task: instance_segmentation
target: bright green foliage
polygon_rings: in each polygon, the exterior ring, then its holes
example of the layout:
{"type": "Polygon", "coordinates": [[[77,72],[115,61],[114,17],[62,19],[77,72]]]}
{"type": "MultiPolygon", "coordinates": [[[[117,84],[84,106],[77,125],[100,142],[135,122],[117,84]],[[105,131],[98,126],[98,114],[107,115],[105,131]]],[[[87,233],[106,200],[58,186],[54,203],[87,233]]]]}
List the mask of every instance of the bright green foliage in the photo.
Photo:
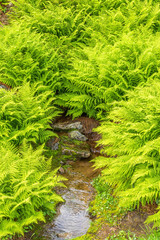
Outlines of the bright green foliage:
{"type": "MultiPolygon", "coordinates": [[[[73,8],[66,8],[62,5],[51,4],[51,0],[47,2],[47,7],[43,11],[37,7],[26,1],[22,0],[15,3],[18,9],[15,9],[16,15],[13,13],[15,17],[23,16],[21,21],[22,21],[25,27],[31,28],[31,31],[35,31],[43,34],[43,39],[50,39],[52,43],[52,48],[54,47],[53,42],[61,45],[61,48],[66,47],[71,47],[71,43],[78,41],[85,42],[86,40],[85,33],[87,37],[89,34],[85,30],[85,24],[89,16],[86,9],[82,9],[78,11],[73,10],[73,8]],[[22,20],[22,19],[26,22],[24,23],[22,20]]],[[[61,54],[64,51],[61,49],[61,54]]]]}
{"type": "MultiPolygon", "coordinates": [[[[109,158],[100,157],[95,160],[95,166],[98,167],[104,168],[103,173],[103,179],[115,188],[115,192],[120,196],[120,206],[139,206],[140,202],[143,206],[147,203],[159,202],[160,196],[160,180],[159,176],[160,170],[160,137],[159,139],[160,132],[159,128],[160,124],[159,111],[160,113],[160,84],[158,80],[149,82],[145,87],[138,88],[128,94],[129,101],[122,101],[118,104],[115,107],[111,112],[107,120],[97,129],[102,135],[102,139],[98,143],[105,146],[104,153],[110,156],[109,158]]],[[[154,226],[158,226],[160,222],[160,212],[148,218],[147,222],[154,221],[154,226]]]]}
{"type": "Polygon", "coordinates": [[[160,47],[159,45],[160,37],[147,36],[146,33],[130,33],[122,35],[121,40],[116,42],[114,46],[105,46],[99,43],[98,42],[94,48],[85,47],[84,50],[80,61],[78,55],[75,59],[73,56],[72,64],[74,67],[72,72],[68,71],[66,75],[67,80],[64,84],[68,92],[58,96],[58,100],[57,103],[64,106],[67,105],[70,110],[67,112],[75,117],[85,112],[90,116],[95,116],[100,117],[111,109],[113,101],[118,101],[122,99],[126,89],[130,89],[143,82],[146,82],[148,77],[158,74],[158,70],[160,58],[160,47]]]}
{"type": "Polygon", "coordinates": [[[159,48],[158,46],[160,38],[157,33],[160,29],[160,10],[157,1],[124,0],[116,1],[105,0],[91,1],[82,0],[68,1],[44,1],[20,0],[15,3],[16,7],[13,13],[19,23],[20,26],[15,25],[9,30],[2,30],[2,34],[6,36],[5,40],[8,44],[4,43],[4,36],[0,49],[2,49],[0,60],[2,68],[2,80],[9,83],[13,86],[18,85],[25,79],[29,81],[42,81],[44,85],[48,85],[57,95],[57,104],[69,109],[68,114],[73,116],[73,118],[85,113],[92,117],[103,117],[112,107],[112,102],[123,99],[125,91],[133,88],[143,82],[146,82],[148,78],[158,73],[159,63],[159,48]],[[22,56],[26,58],[22,62],[22,56]],[[15,58],[9,57],[15,55],[15,58]]]}
{"type": "Polygon", "coordinates": [[[63,185],[59,182],[63,179],[56,176],[56,171],[52,172],[51,169],[51,159],[45,159],[43,154],[44,150],[44,144],[37,148],[36,146],[47,141],[52,136],[56,135],[49,129],[51,120],[58,115],[59,111],[54,107],[53,102],[54,100],[53,93],[49,91],[47,86],[44,86],[39,83],[30,85],[29,83],[24,83],[23,86],[7,91],[1,88],[0,91],[0,153],[0,205],[0,238],[10,235],[21,234],[23,235],[24,231],[24,227],[39,221],[45,221],[44,216],[49,213],[55,213],[55,207],[58,202],[63,200],[53,190],[54,186],[63,185]],[[34,144],[34,151],[28,143],[34,144]]]}
{"type": "Polygon", "coordinates": [[[148,232],[147,231],[147,236],[137,238],[139,239],[137,240],[143,240],[147,239],[148,240],[159,240],[160,238],[160,232],[157,228],[157,230],[153,230],[149,229],[152,231],[148,232]]]}
{"type": "Polygon", "coordinates": [[[24,81],[37,82],[41,81],[41,84],[46,85],[50,84],[54,90],[55,86],[57,80],[58,82],[59,66],[60,61],[57,53],[57,49],[52,48],[47,42],[42,39],[40,34],[31,33],[30,29],[25,28],[20,22],[18,26],[16,22],[14,25],[6,27],[0,30],[0,77],[1,81],[7,84],[12,87],[18,86],[22,85],[24,81]]]}
{"type": "MultiPolygon", "coordinates": [[[[123,201],[121,205],[134,206],[148,202],[159,201],[159,129],[159,123],[158,114],[159,110],[160,44],[160,13],[159,0],[75,0],[71,1],[61,0],[15,0],[12,17],[12,25],[0,29],[0,81],[17,88],[7,92],[0,90],[0,140],[20,146],[26,138],[26,142],[39,144],[45,142],[53,133],[47,130],[51,119],[58,114],[52,106],[53,102],[62,107],[74,118],[85,113],[91,117],[101,118],[106,116],[115,104],[115,108],[108,117],[109,121],[104,122],[98,129],[103,136],[101,142],[105,147],[104,152],[111,156],[110,158],[101,157],[96,160],[96,167],[103,167],[104,180],[114,186],[118,195],[122,196],[123,201]],[[126,91],[135,89],[136,90],[126,95],[126,91]],[[147,87],[142,87],[147,81],[147,87]]],[[[160,222],[159,212],[149,218],[148,221],[154,221],[156,226],[160,222]]],[[[22,175],[37,179],[41,174],[35,174],[21,170],[22,175]]],[[[23,158],[24,154],[19,152],[13,154],[16,159],[23,158]]],[[[13,223],[14,218],[12,218],[13,229],[12,233],[17,231],[13,223]]],[[[22,233],[22,224],[18,231],[22,233]]],[[[36,218],[43,219],[42,215],[36,218]]],[[[22,220],[20,214],[18,218],[22,220]]]]}
{"type": "Polygon", "coordinates": [[[31,88],[28,83],[27,83],[22,86],[12,91],[6,91],[0,88],[0,138],[6,141],[10,141],[15,144],[21,144],[24,138],[29,142],[36,143],[36,144],[46,142],[50,137],[56,135],[51,131],[46,129],[50,129],[49,123],[52,119],[58,115],[59,111],[57,111],[55,107],[50,105],[54,103],[53,102],[54,98],[52,97],[53,93],[47,89],[48,88],[39,84],[32,85],[31,88]]]}
{"type": "Polygon", "coordinates": [[[101,179],[101,177],[94,179],[93,185],[96,190],[97,193],[95,198],[90,204],[89,210],[93,216],[95,216],[98,218],[102,218],[103,220],[108,222],[106,223],[115,224],[115,221],[118,220],[116,214],[112,214],[115,212],[117,205],[117,199],[113,197],[112,192],[112,190],[108,184],[101,179]]]}
{"type": "Polygon", "coordinates": [[[155,4],[150,1],[117,1],[92,1],[88,5],[86,1],[74,1],[76,10],[85,5],[89,15],[85,25],[85,29],[91,37],[85,40],[85,44],[79,43],[76,47],[76,51],[72,51],[71,56],[72,64],[71,62],[72,70],[66,71],[65,77],[67,81],[63,82],[68,93],[59,94],[57,103],[63,106],[67,106],[69,109],[68,113],[76,117],[80,115],[84,112],[91,116],[101,117],[105,113],[110,110],[113,101],[121,100],[126,90],[134,87],[142,82],[146,82],[147,78],[158,72],[159,62],[159,49],[158,45],[160,40],[159,35],[155,36],[152,33],[159,31],[159,26],[160,12],[159,5],[155,4]]]}
{"type": "Polygon", "coordinates": [[[46,210],[48,209],[53,212],[55,211],[55,205],[63,199],[57,195],[53,190],[53,187],[61,185],[60,181],[62,180],[62,177],[57,177],[56,171],[50,172],[51,165],[51,161],[47,161],[42,154],[43,152],[43,146],[36,149],[38,150],[33,150],[31,146],[29,146],[24,142],[22,146],[19,151],[17,150],[11,145],[1,141],[0,152],[0,220],[0,238],[8,235],[21,234],[23,235],[24,227],[39,221],[45,221],[44,215],[46,210]]]}
{"type": "Polygon", "coordinates": [[[8,5],[8,0],[1,0],[0,3],[0,15],[2,11],[3,12],[5,13],[7,9],[6,8],[7,3],[8,5]]]}

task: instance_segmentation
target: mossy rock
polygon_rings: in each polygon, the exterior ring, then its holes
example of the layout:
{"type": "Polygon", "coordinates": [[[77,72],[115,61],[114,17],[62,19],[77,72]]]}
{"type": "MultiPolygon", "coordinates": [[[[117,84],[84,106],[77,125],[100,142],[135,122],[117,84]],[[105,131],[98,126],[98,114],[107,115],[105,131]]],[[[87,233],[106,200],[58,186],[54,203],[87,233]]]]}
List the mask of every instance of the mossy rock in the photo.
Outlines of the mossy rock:
{"type": "Polygon", "coordinates": [[[89,145],[86,142],[73,139],[72,139],[65,133],[62,134],[62,135],[55,139],[55,138],[49,140],[49,146],[51,150],[50,151],[52,152],[53,162],[57,164],[55,165],[60,165],[61,160],[64,164],[67,160],[71,160],[75,161],[77,159],[89,158],[91,154],[89,145]]]}
{"type": "Polygon", "coordinates": [[[62,136],[60,142],[61,152],[62,150],[62,155],[67,155],[67,156],[69,155],[79,159],[84,158],[89,158],[91,154],[89,145],[85,142],[73,139],[71,139],[67,136],[62,136]]]}

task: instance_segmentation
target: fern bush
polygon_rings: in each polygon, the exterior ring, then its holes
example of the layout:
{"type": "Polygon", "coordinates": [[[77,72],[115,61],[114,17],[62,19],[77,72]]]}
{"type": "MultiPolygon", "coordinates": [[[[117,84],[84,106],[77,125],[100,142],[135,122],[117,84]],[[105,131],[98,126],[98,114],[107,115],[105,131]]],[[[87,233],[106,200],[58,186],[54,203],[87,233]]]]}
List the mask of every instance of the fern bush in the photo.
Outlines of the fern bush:
{"type": "Polygon", "coordinates": [[[159,36],[146,35],[146,32],[137,34],[133,33],[123,34],[120,40],[116,42],[113,46],[109,45],[106,46],[99,43],[98,42],[94,48],[84,46],[83,51],[72,56],[72,61],[73,71],[67,71],[65,76],[67,80],[63,83],[68,93],[63,93],[57,96],[57,104],[69,107],[68,114],[73,114],[74,117],[80,115],[84,112],[93,117],[101,117],[111,110],[113,101],[118,101],[124,98],[125,91],[133,88],[142,83],[147,81],[147,79],[153,75],[159,75],[159,54],[160,50],[159,45],[159,36]]]}
{"type": "Polygon", "coordinates": [[[4,82],[14,86],[21,85],[24,79],[33,82],[39,80],[45,85],[49,86],[57,95],[57,104],[69,109],[68,114],[74,117],[80,116],[83,113],[87,113],[89,116],[101,118],[112,108],[112,101],[119,101],[124,98],[125,91],[133,88],[143,82],[146,82],[148,77],[158,73],[159,63],[159,34],[156,35],[160,28],[159,23],[160,13],[159,4],[155,1],[144,1],[136,0],[128,1],[124,0],[118,1],[99,0],[97,1],[93,0],[89,2],[85,0],[81,1],[48,1],[44,3],[44,1],[20,0],[15,2],[16,7],[13,14],[16,19],[20,23],[18,28],[14,23],[12,27],[13,31],[2,30],[2,34],[6,36],[0,49],[2,49],[0,60],[1,66],[1,77],[4,82]],[[22,55],[26,60],[22,62],[22,55]]]}
{"type": "Polygon", "coordinates": [[[54,136],[54,133],[50,130],[50,126],[49,124],[51,120],[59,114],[59,111],[52,105],[54,100],[53,93],[46,87],[40,84],[35,84],[31,86],[27,83],[20,87],[15,89],[11,91],[6,91],[0,88],[0,139],[11,142],[19,146],[25,138],[28,142],[37,144],[46,142],[51,136],[54,136]]]}
{"type": "MultiPolygon", "coordinates": [[[[78,43],[76,50],[71,52],[71,69],[65,71],[65,76],[66,80],[63,84],[67,92],[57,95],[57,104],[68,107],[69,109],[68,114],[76,117],[85,112],[91,117],[95,117],[102,118],[112,107],[113,101],[118,101],[124,98],[125,90],[132,89],[143,82],[147,81],[148,77],[159,74],[159,35],[156,36],[153,34],[159,30],[159,24],[160,10],[158,4],[146,1],[142,5],[142,1],[121,1],[119,7],[115,6],[111,8],[107,5],[107,1],[98,1],[103,3],[103,7],[99,11],[97,15],[91,15],[86,24],[86,29],[91,35],[91,40],[88,39],[85,43],[78,43]]],[[[78,1],[76,8],[81,4],[78,1]]]]}
{"type": "MultiPolygon", "coordinates": [[[[110,157],[108,158],[104,157],[100,157],[95,160],[95,166],[98,168],[103,168],[103,179],[115,188],[115,193],[122,198],[120,198],[120,206],[135,207],[139,207],[140,204],[144,205],[147,203],[153,203],[154,201],[159,204],[160,194],[160,181],[159,177],[160,167],[159,163],[160,159],[160,138],[159,140],[160,132],[159,128],[160,122],[159,114],[160,108],[160,84],[158,79],[151,79],[146,85],[145,87],[137,87],[135,90],[128,93],[128,101],[121,101],[120,103],[116,103],[114,108],[108,117],[97,130],[98,132],[102,134],[102,139],[98,142],[105,146],[103,152],[110,157]]],[[[147,223],[154,222],[154,226],[158,226],[160,222],[160,211],[148,218],[147,223]]]]}
{"type": "Polygon", "coordinates": [[[29,28],[27,28],[21,23],[16,23],[11,26],[8,26],[0,30],[0,77],[1,81],[7,84],[12,87],[18,86],[22,85],[25,80],[32,83],[41,81],[43,85],[51,84],[53,91],[58,83],[60,70],[62,67],[62,57],[58,56],[57,49],[51,47],[47,42],[42,39],[41,34],[31,32],[29,28]]]}
{"type": "Polygon", "coordinates": [[[24,142],[19,150],[4,141],[1,141],[0,152],[0,163],[1,167],[0,172],[0,238],[10,236],[17,234],[24,235],[24,227],[38,222],[39,221],[45,221],[45,212],[48,211],[55,213],[55,205],[63,199],[55,193],[53,189],[55,186],[64,185],[60,182],[62,179],[62,177],[58,177],[55,170],[54,172],[50,171],[51,167],[51,161],[46,161],[43,155],[43,145],[35,150],[24,142]]]}
{"type": "Polygon", "coordinates": [[[21,17],[21,21],[24,20],[25,27],[29,28],[33,31],[35,31],[43,34],[42,37],[52,40],[52,48],[54,38],[58,43],[59,44],[63,43],[62,48],[64,44],[69,44],[70,42],[81,41],[85,42],[86,38],[84,37],[89,35],[85,30],[85,24],[89,16],[86,9],[82,9],[79,11],[73,10],[73,8],[66,8],[60,4],[58,5],[54,4],[50,1],[48,1],[49,5],[43,11],[36,6],[33,7],[30,2],[23,0],[16,2],[17,8],[15,8],[15,12],[13,12],[13,16],[17,18],[21,17]],[[21,6],[23,9],[25,5],[30,6],[27,8],[31,8],[30,12],[26,13],[25,9],[21,10],[21,6]]]}

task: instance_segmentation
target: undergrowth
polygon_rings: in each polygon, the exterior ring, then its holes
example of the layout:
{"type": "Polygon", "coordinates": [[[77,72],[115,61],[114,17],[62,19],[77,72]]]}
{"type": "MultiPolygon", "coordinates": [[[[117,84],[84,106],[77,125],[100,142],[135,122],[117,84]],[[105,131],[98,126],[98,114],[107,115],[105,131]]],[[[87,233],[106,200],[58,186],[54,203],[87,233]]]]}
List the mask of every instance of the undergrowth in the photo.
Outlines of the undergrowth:
{"type": "Polygon", "coordinates": [[[52,105],[54,100],[53,93],[47,89],[48,88],[38,83],[31,86],[27,83],[22,86],[18,88],[14,88],[14,90],[8,91],[1,89],[0,90],[0,139],[9,142],[13,143],[16,145],[20,145],[25,138],[27,142],[33,143],[37,145],[46,142],[51,136],[55,136],[54,132],[48,129],[51,128],[49,124],[54,117],[58,116],[59,112],[54,106],[50,106],[52,105]]]}
{"type": "MultiPolygon", "coordinates": [[[[2,142],[6,141],[11,150],[11,160],[20,159],[24,157],[20,150],[25,141],[29,149],[30,143],[33,147],[32,151],[36,153],[38,145],[47,141],[54,133],[50,131],[49,122],[58,115],[57,109],[61,108],[74,118],[84,114],[104,121],[97,130],[102,134],[102,140],[98,143],[104,145],[104,151],[110,158],[101,157],[94,161],[97,168],[104,168],[102,180],[116,189],[114,193],[121,197],[120,206],[133,207],[155,202],[159,205],[159,117],[160,37],[160,13],[159,0],[76,0],[72,1],[56,0],[13,0],[14,5],[10,19],[11,24],[0,29],[0,81],[10,86],[13,90],[5,92],[0,89],[0,138],[2,142]],[[11,148],[17,148],[16,153],[11,148]]],[[[10,222],[13,228],[6,223],[9,215],[2,213],[1,223],[4,228],[3,235],[17,233],[16,220],[20,227],[19,233],[23,234],[23,218],[31,216],[26,212],[22,217],[19,210],[11,216],[10,222]]],[[[29,169],[21,168],[21,174],[35,179],[38,185],[44,184],[44,197],[48,188],[44,181],[38,180],[38,172],[43,170],[33,170],[33,173],[28,173],[29,169]]],[[[13,198],[17,184],[24,178],[17,177],[18,182],[14,184],[9,176],[7,184],[11,186],[10,195],[7,199],[13,198]]],[[[147,223],[154,222],[154,226],[159,226],[160,215],[159,211],[148,218],[147,223]]],[[[102,186],[105,190],[99,201],[106,202],[108,195],[108,187],[102,186]]],[[[21,205],[27,209],[33,205],[25,198],[20,201],[27,201],[21,205]]],[[[9,209],[11,204],[8,199],[4,206],[9,209]]],[[[42,207],[41,198],[39,198],[38,209],[42,207]]],[[[14,204],[13,209],[19,209],[18,205],[14,204]]],[[[46,180],[52,185],[46,174],[46,180]]],[[[31,189],[36,182],[31,182],[31,189]]],[[[106,210],[100,205],[104,214],[106,210]]],[[[38,218],[43,220],[42,213],[38,218]]],[[[6,199],[3,194],[2,199],[6,199]]]]}
{"type": "Polygon", "coordinates": [[[9,144],[1,140],[0,155],[1,168],[0,172],[0,238],[10,235],[18,234],[23,235],[25,227],[39,221],[45,221],[45,212],[49,210],[55,213],[55,207],[58,202],[62,201],[62,198],[57,195],[53,190],[54,186],[58,186],[63,184],[59,182],[64,178],[56,176],[56,171],[50,171],[51,167],[51,161],[45,159],[43,155],[43,145],[35,150],[24,141],[20,149],[15,148],[14,145],[9,144]]]}
{"type": "Polygon", "coordinates": [[[3,239],[18,234],[17,236],[23,235],[26,228],[27,227],[40,221],[45,221],[46,214],[51,214],[55,213],[56,204],[63,200],[54,191],[54,186],[64,186],[61,182],[63,178],[57,176],[57,170],[52,171],[52,158],[48,159],[44,158],[44,147],[45,143],[50,137],[55,135],[50,129],[49,123],[54,117],[58,116],[59,112],[54,106],[54,99],[53,94],[47,87],[42,85],[39,83],[35,84],[31,87],[29,83],[25,83],[20,87],[7,91],[2,88],[0,90],[0,139],[1,143],[0,148],[0,164],[1,166],[0,173],[0,238],[3,239]]]}
{"type": "Polygon", "coordinates": [[[27,1],[21,0],[13,1],[16,7],[12,14],[16,22],[12,26],[1,30],[1,44],[0,48],[1,52],[0,56],[1,72],[0,77],[6,83],[12,86],[20,86],[24,79],[31,82],[39,80],[56,92],[57,99],[56,104],[68,109],[68,114],[73,116],[73,118],[80,116],[85,113],[91,117],[100,118],[104,116],[111,110],[113,101],[118,101],[125,99],[124,95],[127,89],[132,89],[149,78],[159,74],[159,46],[158,48],[159,37],[158,33],[160,29],[159,23],[160,13],[159,6],[156,1],[145,1],[143,2],[139,0],[129,1],[122,0],[118,2],[104,0],[92,1],[89,3],[86,1],[76,1],[72,2],[68,1],[27,1]]]}
{"type": "MultiPolygon", "coordinates": [[[[160,193],[159,184],[159,107],[159,96],[160,83],[157,81],[148,82],[148,84],[144,87],[140,87],[133,91],[128,93],[128,101],[122,101],[116,104],[115,108],[111,112],[106,121],[97,129],[102,135],[102,139],[98,142],[105,146],[103,152],[111,157],[108,158],[100,157],[95,160],[95,167],[103,167],[103,179],[108,182],[111,186],[115,188],[115,192],[120,198],[120,206],[139,207],[140,203],[143,205],[155,202],[159,204],[160,193]]],[[[148,217],[146,223],[154,222],[154,227],[159,226],[160,219],[159,216],[160,212],[159,211],[153,215],[148,217]]]]}

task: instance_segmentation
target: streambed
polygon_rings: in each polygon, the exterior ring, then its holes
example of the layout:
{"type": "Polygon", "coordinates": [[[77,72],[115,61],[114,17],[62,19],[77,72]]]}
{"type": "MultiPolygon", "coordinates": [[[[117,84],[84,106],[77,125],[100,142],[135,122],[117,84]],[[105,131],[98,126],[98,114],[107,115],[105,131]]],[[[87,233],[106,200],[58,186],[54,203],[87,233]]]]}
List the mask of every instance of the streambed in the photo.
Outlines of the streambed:
{"type": "MultiPolygon", "coordinates": [[[[51,139],[48,145],[53,153],[57,150],[57,157],[61,159],[61,163],[65,170],[62,168],[61,174],[68,179],[65,183],[67,188],[60,188],[56,189],[57,193],[62,196],[65,201],[64,203],[58,206],[56,217],[51,222],[36,226],[39,228],[29,233],[20,240],[62,240],[73,239],[81,236],[85,234],[90,226],[91,220],[87,210],[90,202],[94,197],[94,190],[91,183],[94,177],[96,177],[100,172],[100,170],[94,170],[93,165],[90,160],[99,155],[101,147],[100,148],[95,146],[95,141],[99,140],[99,136],[92,132],[93,127],[96,127],[97,123],[91,119],[82,117],[76,121],[80,121],[82,126],[81,132],[87,136],[88,140],[83,142],[78,140],[69,139],[67,135],[69,132],[63,129],[58,132],[59,138],[51,139]],[[88,155],[88,151],[90,151],[90,157],[86,159],[82,158],[88,155]],[[85,152],[82,157],[81,152],[85,152]],[[67,167],[68,163],[70,167],[67,167]]],[[[131,231],[136,232],[137,236],[145,233],[144,229],[145,229],[144,221],[146,220],[148,213],[139,210],[127,213],[120,221],[118,226],[109,226],[107,222],[97,231],[95,239],[104,240],[109,234],[117,233],[121,230],[131,231]]],[[[62,122],[62,126],[71,125],[72,122],[66,123],[62,122]]],[[[54,156],[53,160],[56,160],[54,156]]]]}
{"type": "Polygon", "coordinates": [[[58,207],[58,212],[56,218],[51,222],[45,225],[41,233],[41,239],[52,240],[60,240],[71,239],[85,234],[90,226],[91,220],[87,210],[89,205],[89,203],[92,199],[94,194],[94,190],[91,184],[92,180],[98,173],[92,168],[92,163],[87,160],[78,160],[75,162],[70,162],[70,167],[66,169],[65,173],[62,175],[69,180],[64,183],[68,188],[58,189],[58,193],[62,196],[65,202],[58,207]]]}

